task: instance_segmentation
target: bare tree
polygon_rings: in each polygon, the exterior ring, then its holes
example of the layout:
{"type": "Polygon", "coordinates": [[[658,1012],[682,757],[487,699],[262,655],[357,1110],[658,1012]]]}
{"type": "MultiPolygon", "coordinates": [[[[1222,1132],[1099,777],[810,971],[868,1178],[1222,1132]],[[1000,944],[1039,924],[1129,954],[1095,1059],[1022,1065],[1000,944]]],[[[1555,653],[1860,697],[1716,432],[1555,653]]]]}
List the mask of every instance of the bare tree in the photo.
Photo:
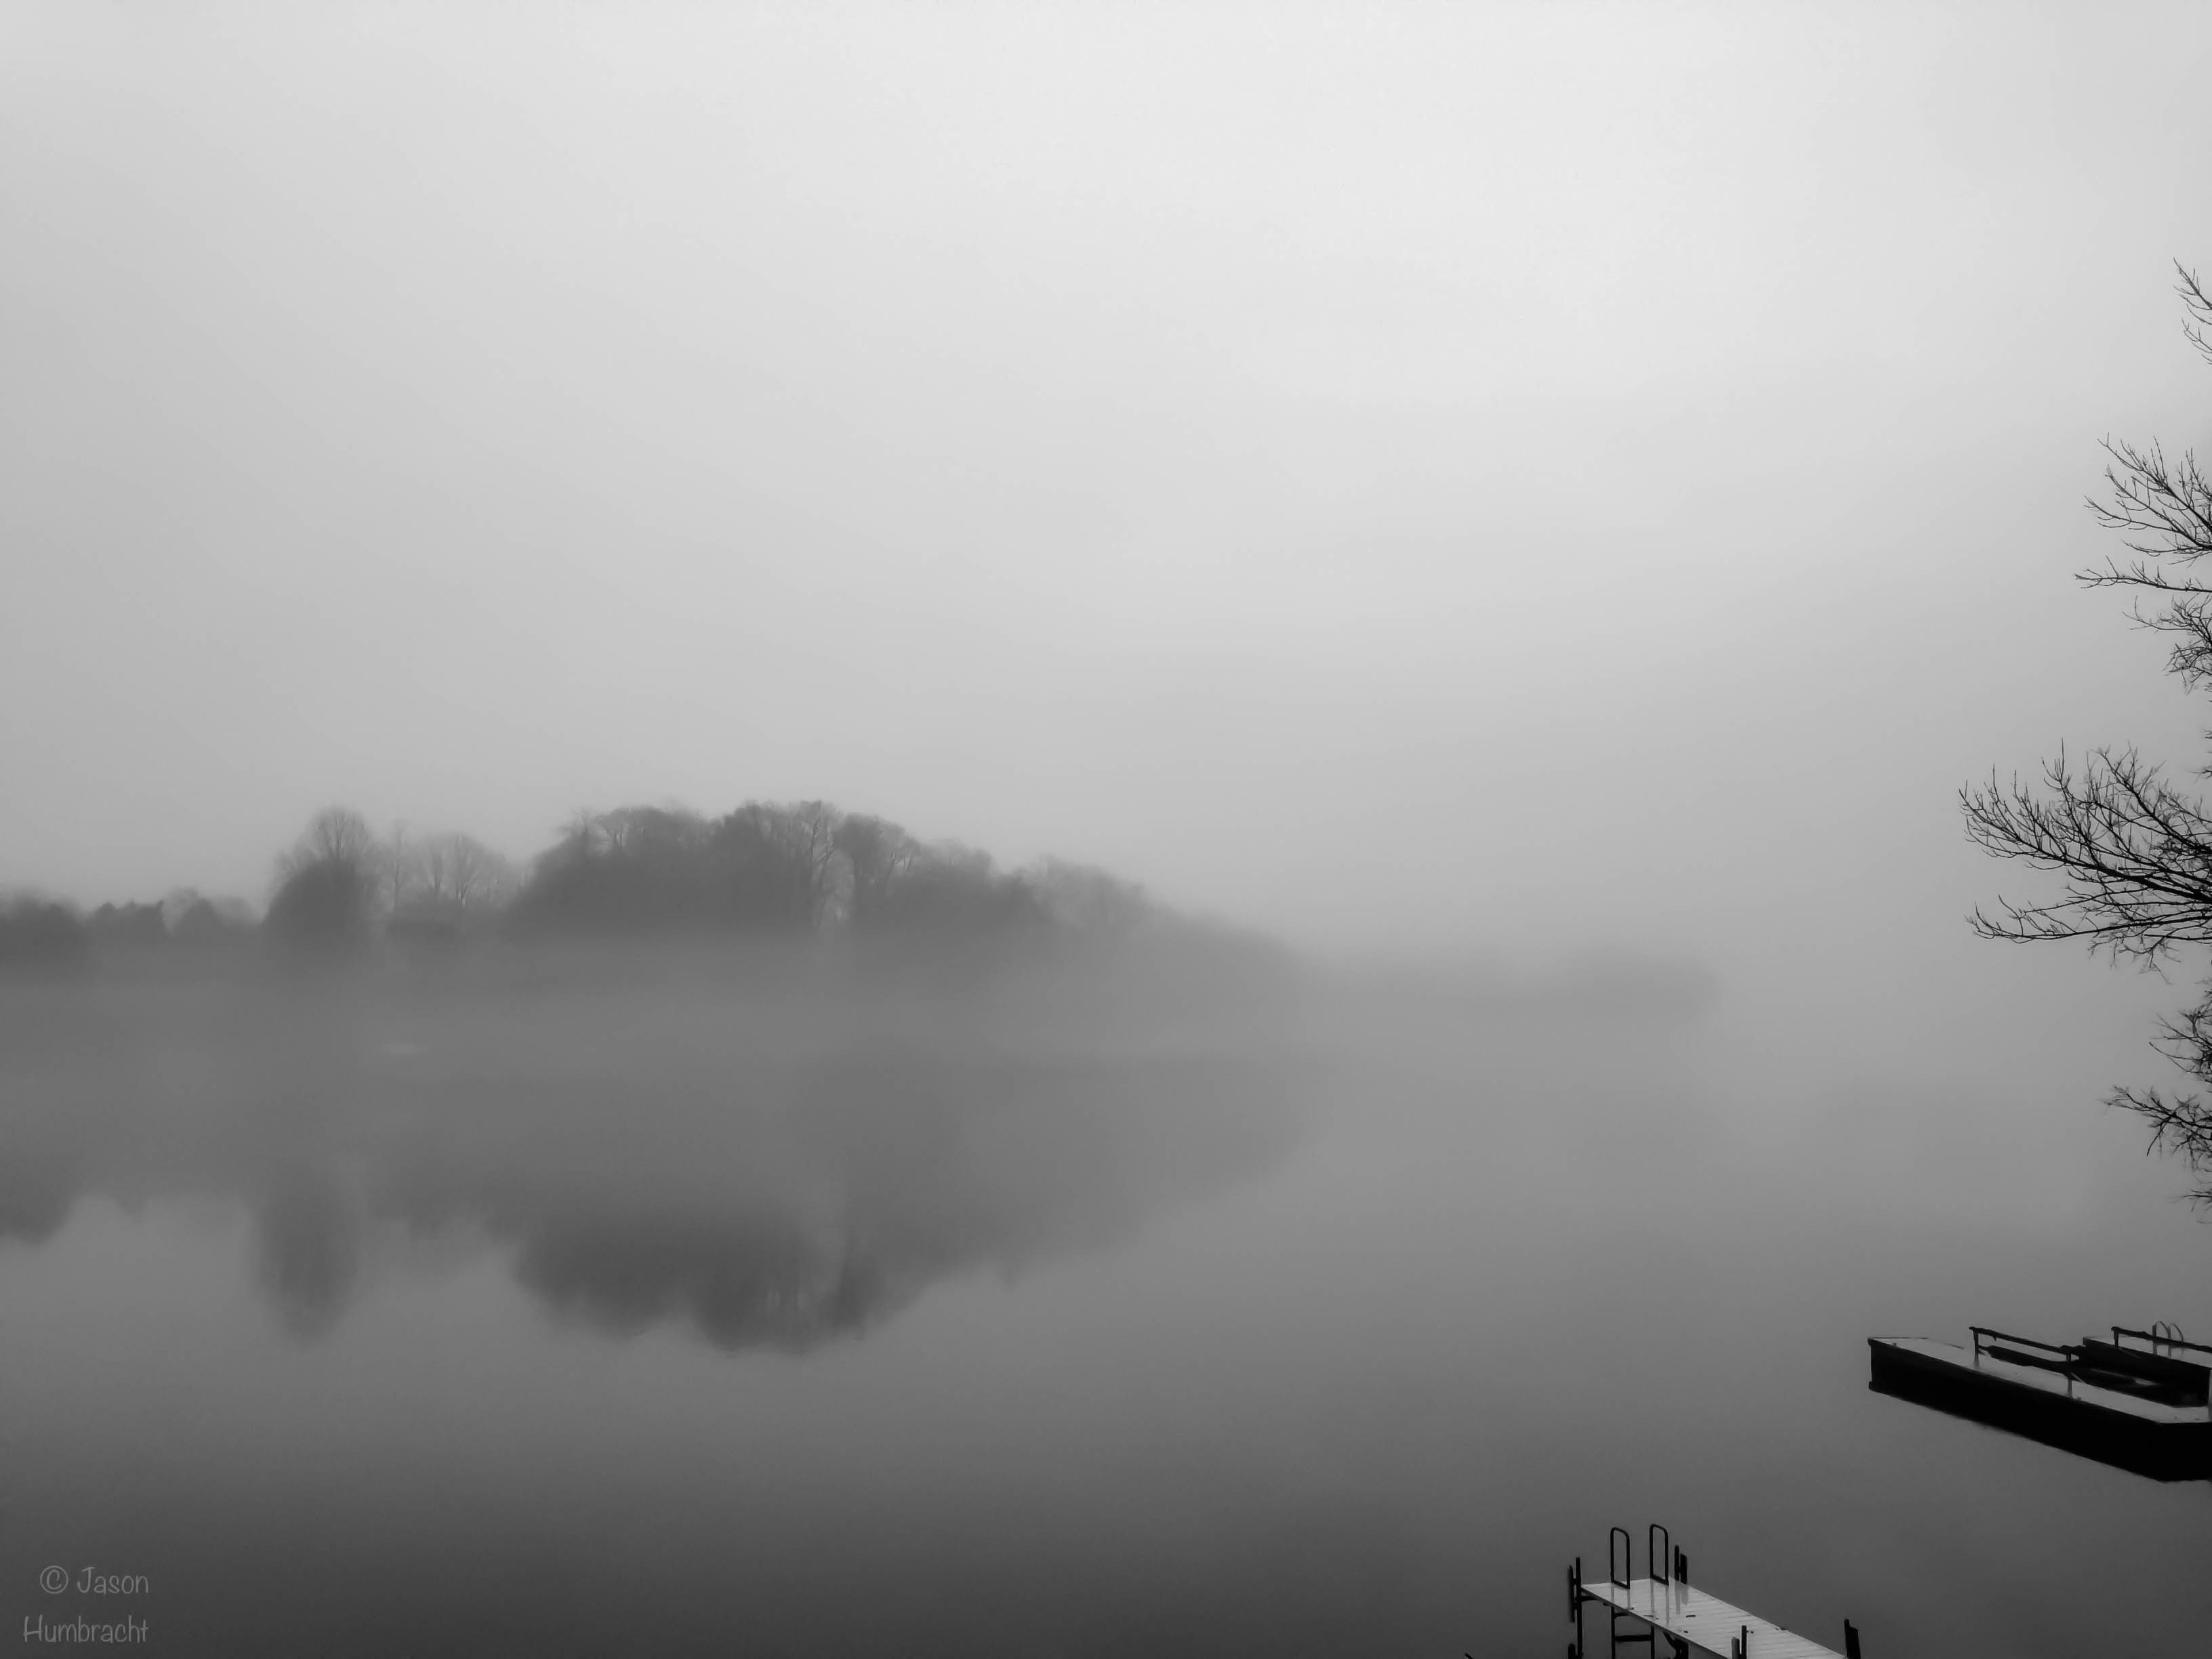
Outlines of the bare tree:
{"type": "Polygon", "coordinates": [[[366,818],[357,811],[343,807],[329,807],[318,813],[292,847],[279,860],[279,875],[289,876],[314,863],[344,864],[366,870],[375,860],[378,849],[376,838],[366,818]]]}
{"type": "MultiPolygon", "coordinates": [[[[2158,967],[2187,947],[2212,943],[2212,817],[2201,798],[2176,789],[2133,749],[2099,748],[2077,767],[2063,756],[2045,765],[2039,783],[1990,781],[1960,792],[1969,837],[1990,854],[2058,875],[2060,896],[2042,903],[1998,901],[1994,915],[1978,908],[1971,920],[1980,937],[2015,941],[2081,940],[2112,960],[2158,967]]],[[[2137,625],[2173,637],[2166,667],[2193,691],[2212,681],[2212,569],[2198,565],[2212,555],[2212,488],[2192,451],[2172,458],[2155,441],[2144,447],[2107,439],[2106,499],[2089,502],[2100,525],[2118,532],[2130,556],[2079,575],[2085,586],[2131,589],[2137,625]]],[[[2106,1103],[2136,1114],[2152,1127],[2151,1150],[2179,1154],[2203,1183],[2191,1196],[2212,1206],[2212,1103],[2203,1094],[2118,1086],[2106,1103]]],[[[2212,1086],[2212,986],[2195,1007],[2163,1024],[2154,1047],[2200,1086],[2212,1086]]],[[[2212,299],[2196,274],[2182,269],[2178,286],[2190,343],[2212,363],[2212,299]]]]}
{"type": "Polygon", "coordinates": [[[480,911],[505,903],[517,886],[516,872],[506,858],[467,835],[450,833],[425,838],[416,848],[419,887],[422,899],[443,910],[463,913],[480,911]]]}
{"type": "Polygon", "coordinates": [[[278,883],[265,923],[274,936],[296,945],[328,948],[360,943],[368,935],[386,884],[388,858],[361,813],[334,806],[317,814],[291,849],[278,860],[278,883]]]}
{"type": "Polygon", "coordinates": [[[396,915],[404,909],[420,885],[422,849],[405,822],[395,822],[382,847],[380,863],[385,885],[386,915],[396,915]]]}
{"type": "Polygon", "coordinates": [[[837,889],[841,848],[837,838],[845,817],[834,805],[817,799],[784,805],[750,801],[720,822],[715,831],[747,868],[746,881],[757,890],[755,901],[793,925],[819,927],[830,906],[837,889]]]}
{"type": "Polygon", "coordinates": [[[834,864],[837,853],[836,836],[843,815],[831,804],[817,799],[797,803],[784,809],[794,853],[801,861],[806,872],[810,925],[819,925],[832,896],[834,885],[834,864]]]}
{"type": "Polygon", "coordinates": [[[1126,934],[1151,916],[1152,908],[1142,889],[1102,870],[1049,858],[1036,871],[1031,879],[1047,914],[1060,926],[1097,937],[1126,934]]]}
{"type": "Polygon", "coordinates": [[[920,844],[899,825],[872,815],[855,814],[843,818],[833,837],[836,850],[844,854],[851,878],[848,919],[857,927],[869,927],[886,913],[892,892],[921,852],[920,844]]]}

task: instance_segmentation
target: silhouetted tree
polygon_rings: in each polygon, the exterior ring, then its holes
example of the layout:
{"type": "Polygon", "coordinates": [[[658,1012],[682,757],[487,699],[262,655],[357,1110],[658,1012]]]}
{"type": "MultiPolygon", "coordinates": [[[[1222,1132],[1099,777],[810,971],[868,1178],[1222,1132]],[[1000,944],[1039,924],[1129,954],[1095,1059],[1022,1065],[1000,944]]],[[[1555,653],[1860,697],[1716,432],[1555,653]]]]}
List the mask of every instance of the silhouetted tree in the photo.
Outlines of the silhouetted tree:
{"type": "Polygon", "coordinates": [[[0,902],[0,968],[33,972],[59,971],[80,966],[88,957],[90,936],[85,923],[70,907],[25,896],[0,902]]]}
{"type": "Polygon", "coordinates": [[[565,827],[560,841],[538,860],[514,907],[516,925],[532,931],[630,932],[701,925],[712,918],[713,903],[705,854],[712,840],[709,827],[696,813],[668,808],[632,807],[605,813],[580,814],[565,827]]]}
{"type": "Polygon", "coordinates": [[[822,800],[811,800],[770,810],[775,815],[799,868],[804,871],[808,925],[820,925],[833,889],[833,872],[837,863],[836,836],[844,817],[836,807],[822,800]]]}
{"type": "Polygon", "coordinates": [[[1047,860],[1031,880],[1042,908],[1054,923],[1071,931],[1106,937],[1127,933],[1152,915],[1152,907],[1142,889],[1101,870],[1056,860],[1047,860]]]}
{"type": "Polygon", "coordinates": [[[970,939],[1001,933],[1043,922],[1047,916],[1036,890],[1024,876],[997,872],[988,854],[953,843],[942,843],[918,853],[889,889],[870,925],[878,930],[970,939]]]}
{"type": "Polygon", "coordinates": [[[818,921],[828,884],[835,823],[830,809],[817,802],[799,809],[751,801],[714,823],[710,845],[714,909],[720,919],[735,926],[795,932],[812,927],[818,921]]]}
{"type": "Polygon", "coordinates": [[[447,834],[428,838],[421,844],[419,884],[422,895],[434,903],[465,913],[496,908],[511,898],[518,881],[509,860],[465,834],[447,834]]]}
{"type": "Polygon", "coordinates": [[[381,853],[375,836],[363,815],[350,809],[333,806],[317,813],[290,850],[280,860],[280,870],[289,874],[315,862],[338,862],[354,864],[367,871],[375,868],[381,853]]]}
{"type": "Polygon", "coordinates": [[[422,848],[407,823],[396,821],[378,849],[378,868],[383,882],[380,897],[383,912],[388,916],[397,916],[405,907],[420,879],[422,848]]]}
{"type": "Polygon", "coordinates": [[[511,907],[512,923],[522,932],[650,933],[679,929],[801,933],[841,921],[859,934],[968,941],[1059,927],[1076,931],[1125,929],[1150,912],[1140,891],[1100,872],[1050,864],[1034,875],[999,871],[987,854],[949,842],[926,847],[899,825],[870,814],[845,814],[826,801],[787,804],[750,801],[715,820],[672,808],[633,807],[580,814],[563,826],[556,843],[538,859],[511,907]]]}
{"type": "Polygon", "coordinates": [[[171,938],[180,945],[199,946],[224,944],[237,937],[237,931],[207,899],[195,895],[177,916],[170,929],[171,938]]]}
{"type": "Polygon", "coordinates": [[[410,840],[392,857],[394,906],[388,928],[393,937],[430,942],[453,942],[498,913],[514,896],[520,885],[511,863],[501,855],[466,835],[446,833],[410,840]]]}
{"type": "Polygon", "coordinates": [[[880,923],[889,913],[891,895],[921,850],[919,843],[899,825],[876,817],[857,814],[847,817],[838,827],[834,839],[836,849],[845,856],[849,874],[848,920],[854,927],[863,929],[880,923]]]}
{"type": "Polygon", "coordinates": [[[98,946],[125,945],[157,945],[167,942],[168,935],[161,904],[131,902],[123,904],[102,903],[92,915],[87,926],[93,939],[98,946]]]}
{"type": "Polygon", "coordinates": [[[363,817],[349,810],[333,807],[316,815],[295,846],[279,860],[279,884],[264,924],[273,937],[289,945],[326,951],[357,945],[368,937],[386,886],[385,855],[363,817]]]}
{"type": "Polygon", "coordinates": [[[251,913],[240,914],[241,908],[234,901],[218,905],[192,888],[179,888],[167,896],[157,912],[163,920],[167,941],[178,945],[198,947],[233,941],[251,927],[251,913]]]}
{"type": "MultiPolygon", "coordinates": [[[[2059,875],[2060,896],[2040,904],[1999,901],[1995,916],[1977,909],[1972,922],[1981,937],[2016,941],[2081,940],[2112,960],[2155,965],[2187,947],[2212,943],[2212,820],[2201,797],[2176,789],[2133,748],[2101,747],[2077,763],[2063,755],[2045,765],[2039,783],[1997,780],[1960,791],[1969,837],[1989,853],[2059,875]]],[[[2100,524],[2118,533],[2130,557],[2081,574],[2085,586],[2133,589],[2137,624],[2172,637],[2166,666],[2192,691],[2212,681],[2212,585],[2197,568],[2212,552],[2212,488],[2192,451],[2172,458],[2155,441],[2144,447],[2107,440],[2106,499],[2090,502],[2100,524]]],[[[2203,1094],[2119,1086],[2106,1099],[2151,1124],[2154,1147],[2179,1154],[2198,1176],[2212,1176],[2212,1104],[2203,1094]]],[[[2195,1007],[2164,1023],[2154,1047],[2199,1085],[2212,1085],[2212,989],[2195,1007]]],[[[2202,356],[2212,362],[2212,300],[2195,274],[2183,270],[2178,290],[2186,310],[2185,334],[2202,356]]],[[[2212,1183],[2194,1194],[2212,1204],[2212,1183]]]]}

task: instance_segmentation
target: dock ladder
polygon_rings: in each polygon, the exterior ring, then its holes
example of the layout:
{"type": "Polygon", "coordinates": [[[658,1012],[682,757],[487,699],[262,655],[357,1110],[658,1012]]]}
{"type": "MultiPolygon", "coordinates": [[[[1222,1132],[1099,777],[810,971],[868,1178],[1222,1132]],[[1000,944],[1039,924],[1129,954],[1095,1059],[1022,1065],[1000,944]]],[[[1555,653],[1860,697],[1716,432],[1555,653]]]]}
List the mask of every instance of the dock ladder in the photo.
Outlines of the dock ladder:
{"type": "Polygon", "coordinates": [[[1601,1603],[1607,1608],[1607,1659],[1618,1659],[1622,1649],[1642,1646],[1651,1659],[1692,1659],[1694,1655],[1715,1656],[1715,1659],[1861,1659],[1860,1635],[1850,1620],[1844,1620],[1844,1646],[1841,1654],[1689,1586],[1687,1554],[1673,1544],[1667,1528],[1655,1522],[1647,1531],[1647,1575],[1634,1577],[1632,1538],[1626,1529],[1614,1526],[1608,1534],[1607,1578],[1597,1584],[1585,1580],[1580,1556],[1568,1570],[1569,1617],[1575,1628],[1567,1659],[1595,1659],[1585,1633],[1585,1611],[1590,1603],[1601,1603]]]}

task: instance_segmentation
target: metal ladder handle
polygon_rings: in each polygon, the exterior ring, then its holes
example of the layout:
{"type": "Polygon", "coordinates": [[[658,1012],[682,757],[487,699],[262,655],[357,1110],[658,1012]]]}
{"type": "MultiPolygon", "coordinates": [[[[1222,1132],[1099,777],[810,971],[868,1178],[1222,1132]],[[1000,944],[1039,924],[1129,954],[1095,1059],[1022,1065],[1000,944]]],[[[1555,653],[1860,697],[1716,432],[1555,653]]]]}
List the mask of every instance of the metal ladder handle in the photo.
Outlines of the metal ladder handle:
{"type": "MultiPolygon", "coordinates": [[[[1644,1644],[1656,1659],[1658,1637],[1664,1636],[1675,1659],[1686,1659],[1691,1645],[1689,1639],[1657,1627],[1649,1618],[1607,1601],[1609,1654],[1617,1656],[1620,1645],[1644,1644]],[[1618,1623],[1624,1617],[1645,1626],[1643,1632],[1623,1636],[1618,1623]]],[[[1661,1523],[1653,1522],[1646,1535],[1653,1581],[1688,1586],[1686,1554],[1672,1545],[1671,1535],[1661,1523]]],[[[1584,1587],[1582,1559],[1577,1555],[1568,1571],[1569,1613],[1577,1638],[1568,1644],[1568,1659],[1589,1659],[1583,1633],[1583,1609],[1589,1601],[1605,1599],[1584,1587]]],[[[1616,1564],[1632,1576],[1632,1536],[1617,1525],[1608,1530],[1608,1583],[1626,1591],[1633,1580],[1615,1571],[1616,1564]]],[[[1746,1623],[1730,1640],[1729,1659],[1752,1659],[1749,1626],[1746,1623]]],[[[1862,1659],[1860,1634],[1851,1620],[1844,1620],[1844,1659],[1862,1659]]],[[[2075,1352],[2057,1348],[2071,1360],[2075,1352]]]]}

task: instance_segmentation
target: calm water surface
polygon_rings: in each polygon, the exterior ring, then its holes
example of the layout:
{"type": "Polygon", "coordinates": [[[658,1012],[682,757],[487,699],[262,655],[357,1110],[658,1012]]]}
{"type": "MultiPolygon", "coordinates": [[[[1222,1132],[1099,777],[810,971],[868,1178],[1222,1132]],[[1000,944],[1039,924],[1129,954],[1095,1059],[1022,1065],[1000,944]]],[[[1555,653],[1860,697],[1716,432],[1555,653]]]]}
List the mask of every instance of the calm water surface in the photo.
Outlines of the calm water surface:
{"type": "Polygon", "coordinates": [[[1304,1004],[1294,1017],[1096,1020],[877,1000],[830,1018],[729,991],[532,991],[487,1000],[307,995],[157,986],[104,995],[17,993],[9,1008],[0,1212],[0,1614],[147,1620],[152,1651],[171,1655],[1558,1654],[1567,1561],[1601,1557],[1607,1525],[1666,1522],[1708,1588],[1838,1645],[1848,1614],[1874,1656],[2201,1652],[2212,1622],[2212,1489],[2157,1484],[1868,1392],[1867,1334],[1960,1334],[1970,1321],[2068,1339],[2114,1321],[2201,1317],[2208,1235],[2167,1198],[2179,1183],[2062,1078],[2027,1091],[1800,1079],[1784,1105],[1734,1076],[1709,1021],[1661,1009],[1615,1018],[1540,1003],[1304,1004]],[[47,1565],[144,1577],[126,1595],[41,1591],[47,1565]]]}

